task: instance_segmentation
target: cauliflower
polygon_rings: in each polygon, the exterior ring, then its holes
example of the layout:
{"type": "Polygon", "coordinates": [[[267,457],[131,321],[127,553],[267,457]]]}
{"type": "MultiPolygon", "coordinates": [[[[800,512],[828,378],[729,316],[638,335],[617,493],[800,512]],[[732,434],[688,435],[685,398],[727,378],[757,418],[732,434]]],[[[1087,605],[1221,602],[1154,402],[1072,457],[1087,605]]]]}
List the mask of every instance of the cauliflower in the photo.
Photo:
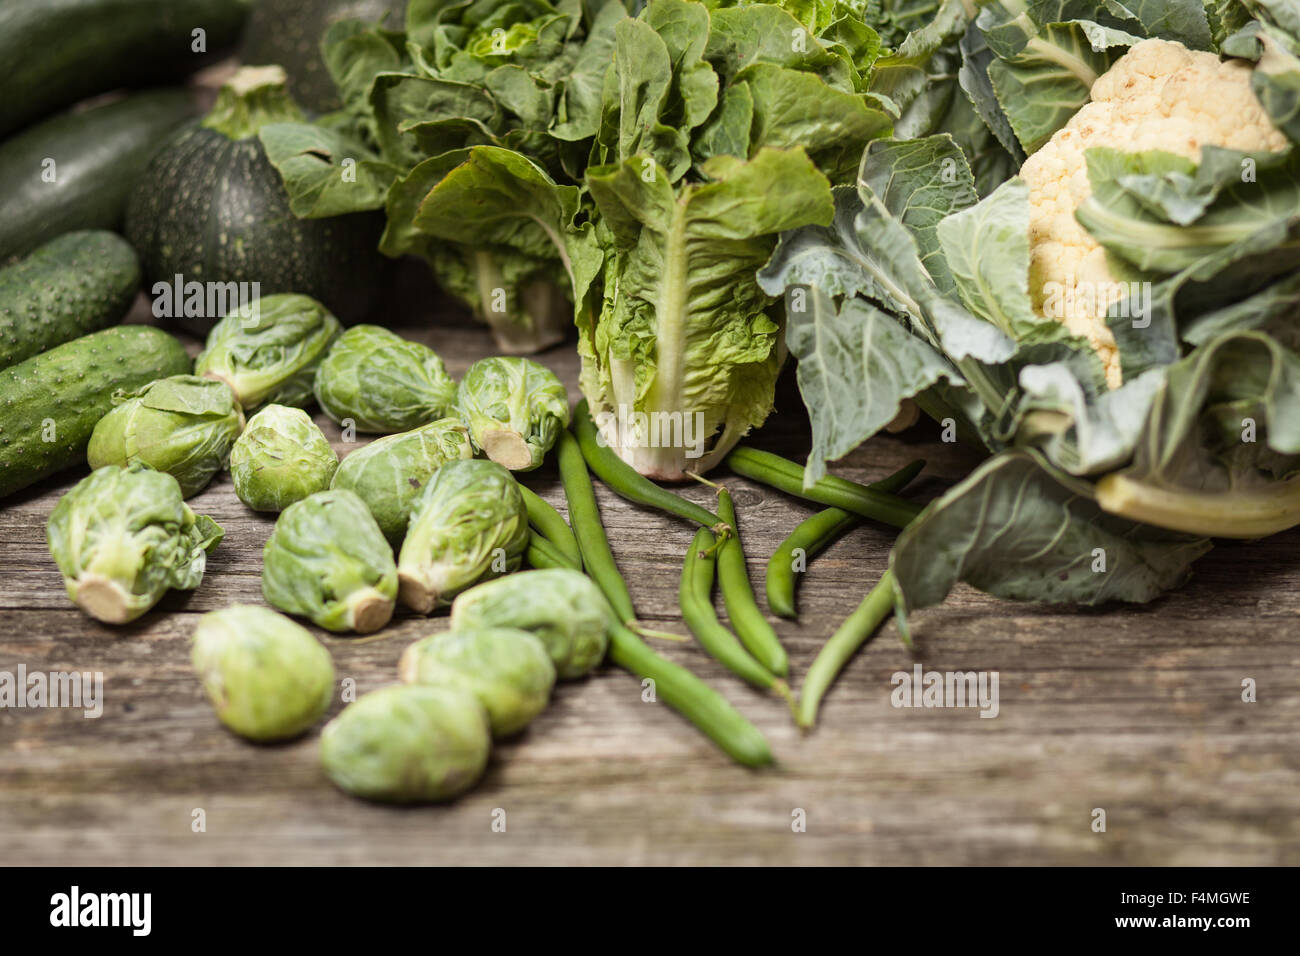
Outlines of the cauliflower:
{"type": "Polygon", "coordinates": [[[1075,210],[1091,192],[1084,155],[1087,148],[1105,146],[1130,151],[1163,150],[1199,162],[1203,146],[1211,145],[1245,151],[1282,151],[1288,140],[1273,125],[1251,89],[1251,67],[1238,61],[1221,61],[1214,53],[1191,51],[1178,42],[1150,38],[1135,45],[1092,85],[1091,100],[1024,163],[1020,174],[1030,188],[1030,288],[1037,314],[1061,320],[1072,332],[1086,337],[1103,360],[1108,386],[1116,389],[1122,382],[1117,344],[1105,321],[1108,308],[1124,294],[1108,265],[1105,250],[1076,219],[1075,210]]]}

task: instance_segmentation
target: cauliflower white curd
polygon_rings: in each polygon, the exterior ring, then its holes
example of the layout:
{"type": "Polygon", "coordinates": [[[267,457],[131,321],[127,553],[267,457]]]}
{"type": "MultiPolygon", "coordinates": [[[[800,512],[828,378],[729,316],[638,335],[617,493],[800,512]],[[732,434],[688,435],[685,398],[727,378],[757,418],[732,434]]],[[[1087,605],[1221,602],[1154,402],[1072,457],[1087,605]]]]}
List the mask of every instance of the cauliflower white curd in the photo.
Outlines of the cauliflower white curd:
{"type": "Polygon", "coordinates": [[[1135,45],[1092,85],[1090,102],[1023,164],[1020,174],[1030,187],[1030,289],[1037,314],[1047,315],[1044,306],[1051,288],[1057,290],[1050,313],[1075,333],[1086,337],[1104,361],[1108,386],[1116,389],[1122,382],[1117,344],[1105,321],[1107,310],[1121,295],[1106,259],[1105,250],[1076,219],[1075,210],[1091,193],[1084,153],[1087,148],[1102,146],[1133,152],[1161,149],[1199,162],[1204,145],[1251,151],[1278,151],[1287,147],[1287,139],[1273,125],[1250,87],[1251,67],[1239,61],[1221,61],[1217,54],[1190,50],[1177,42],[1149,38],[1135,45]]]}

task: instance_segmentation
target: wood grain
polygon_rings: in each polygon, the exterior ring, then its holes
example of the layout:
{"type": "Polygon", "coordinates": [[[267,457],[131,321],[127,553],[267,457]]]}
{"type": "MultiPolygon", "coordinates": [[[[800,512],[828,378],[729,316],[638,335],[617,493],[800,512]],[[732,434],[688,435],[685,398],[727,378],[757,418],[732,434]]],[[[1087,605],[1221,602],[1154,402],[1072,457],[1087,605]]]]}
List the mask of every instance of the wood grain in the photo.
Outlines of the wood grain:
{"type": "MultiPolygon", "coordinates": [[[[451,806],[402,810],[369,805],[336,792],[318,769],[316,733],[283,747],[250,746],[221,729],[190,670],[187,646],[196,615],[235,602],[260,602],[260,552],[273,522],[242,507],[225,475],[190,503],[220,521],[227,533],[198,592],[170,595],[139,623],[111,629],[84,618],[67,600],[44,544],[44,524],[56,499],[82,475],[72,472],[4,500],[0,525],[0,671],[103,671],[106,709],[99,720],[68,710],[0,709],[0,841],[6,862],[81,864],[1241,864],[1300,864],[1300,677],[1298,533],[1219,548],[1200,562],[1193,583],[1153,605],[1081,611],[1010,604],[961,587],[944,606],[915,616],[915,653],[905,650],[891,623],[851,664],[825,700],[818,729],[801,736],[783,704],[733,679],[694,645],[663,643],[658,649],[709,679],[769,736],[779,763],[770,771],[750,772],[733,765],[664,704],[642,703],[638,681],[612,668],[558,688],[552,704],[520,738],[498,745],[483,785],[451,806]],[[982,720],[975,710],[893,708],[890,675],[918,663],[938,671],[998,670],[1001,714],[982,720]],[[1242,679],[1258,682],[1258,703],[1241,702],[1242,679]],[[1107,810],[1107,832],[1091,831],[1093,808],[1107,810]],[[191,829],[195,809],[204,810],[206,832],[191,829]],[[492,830],[497,810],[505,812],[506,832],[492,830]],[[791,829],[802,810],[806,832],[791,829]]],[[[866,524],[813,562],[800,589],[801,621],[776,623],[798,680],[820,645],[884,569],[892,537],[888,530],[866,524]]],[[[679,563],[692,531],[673,519],[626,505],[602,489],[599,503],[641,616],[681,631],[675,599],[679,563]]],[[[836,469],[852,479],[875,480],[919,455],[931,463],[908,495],[931,497],[968,471],[974,459],[925,425],[860,448],[836,469]]],[[[356,641],[325,635],[339,674],[363,692],[394,682],[397,657],[410,640],[446,626],[444,618],[400,617],[380,640],[356,641]]],[[[809,509],[769,489],[729,476],[758,593],[767,556],[809,509]]],[[[437,347],[455,375],[491,347],[484,332],[442,306],[435,321],[389,323],[437,347]]],[[[786,374],[775,414],[754,443],[793,457],[806,452],[807,428],[791,375],[786,374]]],[[[577,362],[570,344],[540,356],[576,390],[577,362]]],[[[544,468],[526,482],[563,509],[556,475],[544,468]]],[[[342,454],[350,450],[331,423],[318,418],[342,454]]],[[[704,504],[708,490],[689,486],[682,493],[704,504]]]]}

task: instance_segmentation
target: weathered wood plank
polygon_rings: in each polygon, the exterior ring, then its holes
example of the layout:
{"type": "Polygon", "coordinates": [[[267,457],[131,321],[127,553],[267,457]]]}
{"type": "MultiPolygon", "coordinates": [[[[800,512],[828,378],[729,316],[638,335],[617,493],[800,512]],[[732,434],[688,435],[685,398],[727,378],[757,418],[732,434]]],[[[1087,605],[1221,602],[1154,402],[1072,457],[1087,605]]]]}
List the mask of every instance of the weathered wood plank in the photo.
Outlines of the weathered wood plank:
{"type": "MultiPolygon", "coordinates": [[[[904,648],[891,624],[854,660],[824,702],[820,727],[806,736],[795,730],[784,704],[736,681],[693,645],[662,643],[658,649],[709,679],[769,736],[780,763],[758,774],[730,765],[705,739],[663,705],[642,702],[638,681],[612,668],[557,689],[553,703],[520,738],[498,746],[484,785],[449,807],[402,810],[366,805],[334,791],[316,766],[316,734],[282,747],[253,747],[218,726],[188,666],[189,636],[197,614],[236,602],[260,602],[260,551],[273,522],[242,507],[225,475],[191,502],[228,531],[198,592],[172,595],[139,623],[113,630],[88,620],[69,605],[44,545],[44,523],[54,502],[81,475],[71,472],[5,501],[0,518],[0,670],[96,670],[105,673],[104,716],[94,721],[68,710],[0,710],[0,841],[7,859],[69,863],[821,863],[1300,864],[1300,717],[1299,533],[1219,548],[1200,563],[1192,584],[1153,605],[1080,611],[1013,605],[961,587],[946,605],[914,616],[915,653],[904,648]],[[891,675],[918,662],[937,671],[998,670],[1001,714],[989,721],[972,710],[901,709],[890,705],[891,675]],[[1241,702],[1242,679],[1258,681],[1259,703],[1241,702]],[[1108,832],[1089,828],[1095,807],[1107,809],[1108,832]],[[190,832],[195,808],[206,812],[207,831],[190,832]],[[796,808],[807,812],[807,832],[790,829],[796,808]],[[490,829],[497,808],[508,814],[505,834],[490,829]]],[[[800,588],[801,621],[776,623],[797,675],[885,567],[892,533],[868,523],[814,561],[800,588]]],[[[626,505],[601,488],[600,504],[641,617],[681,630],[675,599],[678,568],[692,530],[670,518],[626,505]]],[[[874,480],[920,455],[931,463],[909,494],[928,498],[965,474],[973,458],[923,426],[856,451],[838,470],[851,478],[874,480]]],[[[390,683],[403,646],[446,622],[402,615],[382,640],[360,641],[325,636],[339,672],[362,692],[390,683]]],[[[725,478],[734,491],[758,593],[767,556],[811,507],[741,479],[725,478]]],[[[774,418],[754,442],[795,458],[806,452],[806,428],[790,376],[785,377],[774,418]]],[[[489,347],[479,328],[455,322],[401,331],[434,343],[457,376],[489,347]]],[[[541,357],[576,390],[577,358],[564,347],[541,357]]],[[[545,467],[526,482],[563,507],[555,473],[545,467]]],[[[332,424],[319,418],[341,453],[350,450],[332,424]]],[[[691,485],[681,493],[708,504],[710,491],[691,485]]]]}

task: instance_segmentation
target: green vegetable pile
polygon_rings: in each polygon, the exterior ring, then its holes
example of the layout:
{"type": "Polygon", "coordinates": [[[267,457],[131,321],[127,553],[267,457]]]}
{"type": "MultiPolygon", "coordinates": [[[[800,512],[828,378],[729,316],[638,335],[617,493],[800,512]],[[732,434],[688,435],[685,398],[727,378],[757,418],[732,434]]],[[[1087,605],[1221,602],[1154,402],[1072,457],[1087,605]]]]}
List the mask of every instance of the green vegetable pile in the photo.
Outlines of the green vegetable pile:
{"type": "MultiPolygon", "coordinates": [[[[74,133],[130,124],[102,157],[66,158],[80,200],[56,210],[20,183],[22,235],[0,222],[0,293],[0,497],[84,463],[90,468],[51,511],[47,544],[71,600],[98,622],[125,625],[176,591],[198,588],[223,529],[185,504],[228,469],[239,501],[274,518],[260,568],[265,607],[235,606],[200,617],[192,665],[222,724],[256,743],[301,737],[330,713],[335,675],[329,648],[288,614],[334,634],[383,636],[395,616],[421,632],[399,657],[397,680],[346,705],[320,733],[321,765],[337,787],[365,799],[402,803],[450,800],[482,779],[496,740],[521,733],[546,707],[557,681],[584,679],[607,660],[631,673],[745,767],[773,763],[769,741],[718,692],[646,642],[687,637],[647,628],[614,559],[595,486],[684,522],[692,537],[678,577],[682,630],[755,691],[782,700],[805,730],[849,658],[893,615],[907,643],[911,616],[965,583],[1002,598],[1057,603],[1147,602],[1185,581],[1214,538],[1258,538],[1300,525],[1300,18],[1291,0],[417,0],[364,5],[384,21],[310,19],[320,50],[284,50],[286,64],[239,69],[204,119],[186,126],[188,100],[175,90],[57,115],[0,144],[0,170],[26,170],[33,154],[78,148],[74,133]],[[799,677],[768,614],[796,621],[802,564],[864,522],[895,530],[889,567],[799,677]],[[434,348],[361,320],[385,314],[373,252],[417,258],[491,329],[499,351],[451,374],[434,348]],[[828,465],[919,411],[981,458],[969,475],[928,503],[903,497],[923,461],[866,486],[828,473],[828,465]],[[750,580],[742,531],[751,521],[715,468],[817,505],[766,562],[765,609],[750,580]],[[778,376],[791,356],[812,429],[805,465],[743,441],[773,410],[778,376]],[[196,360],[166,330],[120,323],[144,279],[159,319],[205,336],[196,360]],[[226,288],[265,280],[265,292],[215,310],[184,292],[182,271],[226,288]],[[564,343],[572,327],[581,364],[577,407],[548,362],[522,356],[564,343]],[[545,478],[557,470],[567,514],[523,483],[545,478]],[[691,501],[660,483],[694,479],[717,499],[691,501]],[[288,94],[290,83],[333,111],[310,119],[288,94]],[[328,417],[346,445],[377,435],[339,460],[328,417]],[[95,191],[98,162],[122,175],[95,191]],[[449,630],[421,623],[449,607],[449,630]]],[[[43,84],[49,111],[142,77],[95,62],[80,82],[43,84]]],[[[0,12],[0,47],[40,39],[41,17],[0,12]]],[[[243,2],[176,0],[178,20],[223,13],[233,34],[243,2]]],[[[125,21],[103,61],[135,55],[148,29],[125,21]]],[[[0,131],[32,121],[17,95],[0,99],[0,131]]]]}

